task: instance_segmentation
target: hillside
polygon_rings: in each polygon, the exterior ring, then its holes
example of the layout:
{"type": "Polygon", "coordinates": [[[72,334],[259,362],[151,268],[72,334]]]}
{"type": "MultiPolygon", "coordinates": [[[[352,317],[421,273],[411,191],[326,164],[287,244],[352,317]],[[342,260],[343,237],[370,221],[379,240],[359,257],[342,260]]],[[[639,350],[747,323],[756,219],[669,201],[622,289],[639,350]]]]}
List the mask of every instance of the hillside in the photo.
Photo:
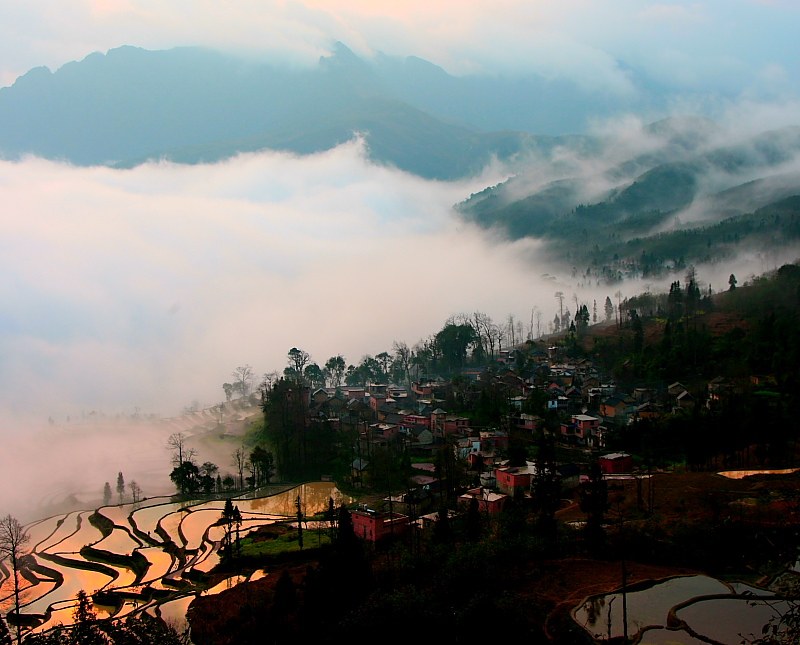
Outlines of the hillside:
{"type": "Polygon", "coordinates": [[[6,159],[28,154],[67,160],[80,165],[115,164],[126,168],[151,158],[166,158],[185,163],[219,160],[242,152],[271,148],[305,154],[325,150],[362,134],[373,159],[425,177],[451,180],[479,172],[493,157],[503,159],[534,154],[547,156],[554,148],[582,143],[582,137],[535,136],[506,127],[517,122],[497,106],[488,112],[478,108],[491,96],[479,81],[459,80],[421,59],[402,61],[383,56],[372,62],[363,61],[339,43],[331,56],[322,57],[314,69],[295,69],[243,60],[209,50],[190,47],[155,52],[127,46],[91,55],[79,62],[71,62],[52,73],[46,68],[33,68],[10,87],[0,88],[0,151],[6,159]],[[469,125],[464,119],[481,113],[491,115],[482,126],[469,125]]]}
{"type": "Polygon", "coordinates": [[[800,150],[800,127],[787,127],[738,140],[704,119],[688,118],[656,123],[640,129],[638,143],[622,146],[616,141],[606,141],[596,155],[572,158],[571,163],[547,164],[472,196],[457,207],[464,217],[484,227],[498,229],[511,239],[530,236],[547,239],[550,259],[571,265],[570,257],[580,249],[580,270],[599,266],[605,280],[612,281],[631,275],[648,275],[674,268],[680,269],[688,262],[710,262],[728,258],[745,248],[764,248],[764,244],[795,245],[797,236],[792,227],[796,211],[793,196],[800,194],[800,177],[792,165],[800,150]],[[784,219],[765,217],[777,209],[784,219]],[[648,262],[639,261],[642,254],[650,256],[648,262]]]}

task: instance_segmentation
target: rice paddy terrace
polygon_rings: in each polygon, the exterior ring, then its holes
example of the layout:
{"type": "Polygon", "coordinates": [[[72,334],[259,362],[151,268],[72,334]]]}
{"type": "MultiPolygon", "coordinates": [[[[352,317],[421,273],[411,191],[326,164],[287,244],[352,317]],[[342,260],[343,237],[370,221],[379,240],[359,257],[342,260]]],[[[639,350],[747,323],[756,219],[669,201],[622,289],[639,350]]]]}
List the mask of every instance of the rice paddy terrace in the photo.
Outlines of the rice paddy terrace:
{"type": "MultiPolygon", "coordinates": [[[[25,527],[30,538],[21,570],[21,614],[28,633],[38,633],[59,625],[72,625],[77,592],[83,590],[93,596],[97,618],[122,618],[138,612],[147,612],[178,624],[183,623],[189,603],[199,594],[213,594],[249,579],[244,576],[234,576],[209,589],[201,581],[218,564],[225,528],[218,524],[225,502],[220,500],[173,503],[167,498],[154,498],[135,504],[102,507],[94,511],[78,511],[45,519],[25,527]]],[[[304,514],[309,515],[325,510],[331,496],[337,504],[345,501],[333,483],[316,482],[302,485],[267,496],[234,499],[242,517],[241,533],[296,516],[295,502],[299,494],[304,514]]],[[[8,570],[0,563],[0,608],[7,610],[13,603],[13,584],[8,570]]]]}

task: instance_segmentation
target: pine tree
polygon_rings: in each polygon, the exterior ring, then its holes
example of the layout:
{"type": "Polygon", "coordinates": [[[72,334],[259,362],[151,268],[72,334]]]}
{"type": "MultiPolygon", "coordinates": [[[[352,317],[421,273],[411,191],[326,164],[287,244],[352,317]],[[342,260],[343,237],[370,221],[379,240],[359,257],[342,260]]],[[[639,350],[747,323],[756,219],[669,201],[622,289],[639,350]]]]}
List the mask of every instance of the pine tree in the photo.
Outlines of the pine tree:
{"type": "Polygon", "coordinates": [[[12,645],[12,637],[7,625],[0,614],[0,645],[12,645]]]}
{"type": "Polygon", "coordinates": [[[104,505],[109,505],[112,497],[112,493],[111,488],[109,482],[105,482],[103,489],[103,497],[104,505]]]}
{"type": "Polygon", "coordinates": [[[480,540],[482,529],[482,525],[477,497],[473,496],[469,504],[466,517],[466,526],[467,540],[471,542],[477,542],[480,540]]]}
{"type": "Polygon", "coordinates": [[[121,504],[123,500],[125,488],[125,483],[122,471],[119,471],[117,481],[116,488],[119,498],[119,503],[121,504]]]}

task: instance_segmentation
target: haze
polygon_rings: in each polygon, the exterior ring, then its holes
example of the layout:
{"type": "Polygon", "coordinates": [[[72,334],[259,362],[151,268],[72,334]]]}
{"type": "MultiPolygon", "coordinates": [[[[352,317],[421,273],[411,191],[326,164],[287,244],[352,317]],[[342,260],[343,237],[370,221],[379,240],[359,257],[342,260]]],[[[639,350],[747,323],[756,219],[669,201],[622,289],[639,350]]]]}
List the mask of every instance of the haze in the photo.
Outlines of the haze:
{"type": "MultiPolygon", "coordinates": [[[[484,311],[500,322],[510,313],[527,324],[534,306],[541,308],[545,324],[554,318],[556,289],[599,304],[617,288],[579,289],[568,280],[540,261],[539,243],[530,239],[509,243],[459,221],[451,205],[508,177],[512,170],[495,163],[470,180],[450,183],[429,181],[367,161],[362,140],[356,139],[329,152],[303,157],[271,152],[244,155],[213,165],[146,164],[131,170],[84,168],[34,158],[0,162],[0,295],[5,303],[0,318],[0,470],[6,483],[15,479],[14,500],[4,484],[0,510],[18,512],[27,496],[46,497],[52,491],[97,490],[126,463],[149,494],[169,491],[162,433],[148,428],[66,434],[46,423],[98,413],[175,415],[192,402],[211,405],[223,399],[222,385],[236,366],[250,363],[258,373],[285,367],[287,349],[300,346],[321,363],[339,352],[354,364],[364,355],[390,350],[394,339],[412,343],[437,331],[452,313],[484,311]]],[[[291,66],[312,66],[339,40],[363,57],[385,54],[423,57],[456,74],[519,76],[533,74],[631,104],[645,83],[664,99],[659,110],[595,123],[597,132],[615,135],[625,130],[633,150],[638,125],[668,113],[710,113],[736,137],[800,121],[800,60],[795,55],[800,9],[795,1],[722,0],[666,3],[627,0],[611,3],[521,1],[409,3],[337,1],[205,3],[87,0],[69,3],[35,0],[23,4],[0,0],[0,85],[8,85],[33,66],[59,66],[126,43],[150,49],[202,44],[291,66]]],[[[729,264],[698,268],[702,280],[724,289],[731,271],[744,279],[795,257],[755,250],[729,264]]],[[[634,294],[646,285],[629,283],[623,289],[634,294]]],[[[617,159],[599,161],[598,172],[617,159]]]]}

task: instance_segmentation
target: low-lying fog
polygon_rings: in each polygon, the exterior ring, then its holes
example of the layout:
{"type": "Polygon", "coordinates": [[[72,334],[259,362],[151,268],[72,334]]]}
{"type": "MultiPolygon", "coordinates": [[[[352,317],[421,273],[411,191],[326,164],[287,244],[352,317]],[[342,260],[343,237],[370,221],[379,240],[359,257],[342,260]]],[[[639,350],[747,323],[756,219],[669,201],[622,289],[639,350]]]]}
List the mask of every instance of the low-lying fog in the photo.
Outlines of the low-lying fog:
{"type": "MultiPolygon", "coordinates": [[[[221,386],[237,365],[251,364],[257,373],[284,369],[287,350],[296,346],[308,351],[319,364],[340,352],[352,364],[365,355],[390,350],[395,339],[410,344],[439,330],[452,313],[483,311],[500,323],[511,312],[527,326],[534,306],[542,310],[543,329],[558,310],[553,293],[561,289],[573,310],[572,293],[590,305],[596,297],[599,309],[615,288],[580,291],[567,282],[540,278],[554,269],[536,263],[536,241],[502,242],[457,220],[450,207],[470,194],[507,178],[500,166],[469,182],[439,184],[368,163],[360,140],[328,152],[309,157],[267,152],[206,166],[147,165],[131,170],[79,168],[37,159],[0,163],[0,199],[4,212],[0,226],[0,296],[4,302],[0,319],[0,513],[24,509],[73,492],[99,490],[106,479],[114,486],[117,470],[142,483],[146,495],[169,492],[166,430],[148,426],[64,425],[66,417],[83,419],[94,410],[108,415],[141,413],[172,417],[194,401],[210,406],[225,399],[221,386]]],[[[725,289],[730,267],[718,267],[714,274],[700,270],[700,279],[725,289]]],[[[642,290],[641,283],[623,287],[630,294],[642,290]]],[[[742,277],[772,266],[751,266],[742,277]]]]}

